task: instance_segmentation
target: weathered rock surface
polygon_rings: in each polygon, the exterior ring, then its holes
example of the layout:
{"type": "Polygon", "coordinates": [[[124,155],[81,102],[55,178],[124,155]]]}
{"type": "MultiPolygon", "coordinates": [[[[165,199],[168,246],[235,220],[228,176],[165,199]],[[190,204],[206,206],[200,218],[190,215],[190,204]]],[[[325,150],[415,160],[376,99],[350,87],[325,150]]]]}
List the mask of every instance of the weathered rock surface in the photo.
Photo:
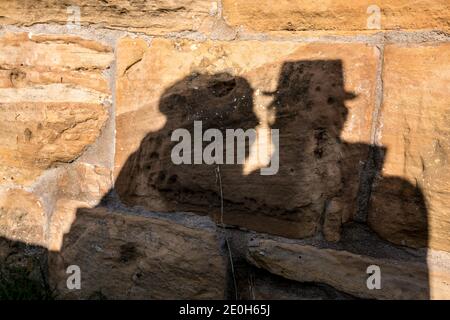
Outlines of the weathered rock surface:
{"type": "Polygon", "coordinates": [[[20,242],[6,239],[0,236],[0,300],[43,300],[52,299],[52,291],[49,287],[47,281],[47,251],[44,247],[30,245],[20,242]]]}
{"type": "Polygon", "coordinates": [[[54,251],[59,251],[62,246],[64,235],[70,232],[72,224],[75,222],[77,211],[83,208],[93,207],[99,204],[104,196],[106,195],[112,186],[111,181],[111,171],[107,168],[80,162],[73,165],[61,172],[56,181],[58,190],[56,196],[56,202],[49,220],[48,235],[48,249],[54,251]]]}
{"type": "MultiPolygon", "coordinates": [[[[109,68],[113,58],[112,49],[98,42],[69,35],[50,35],[23,33],[6,33],[0,39],[0,63],[3,67],[0,71],[0,88],[8,89],[31,87],[38,85],[64,84],[93,90],[103,93],[110,93],[107,80],[103,75],[103,71],[109,68]]],[[[78,99],[82,100],[90,98],[94,100],[94,95],[88,90],[84,90],[78,99]]],[[[49,93],[48,100],[58,98],[63,101],[64,96],[49,93]]],[[[19,100],[12,95],[11,100],[19,100]]]]}
{"type": "Polygon", "coordinates": [[[92,205],[96,205],[100,199],[108,192],[111,187],[111,173],[109,169],[104,167],[82,163],[78,163],[67,169],[59,176],[57,183],[58,187],[58,196],[62,198],[83,201],[92,205]]]}
{"type": "Polygon", "coordinates": [[[354,297],[339,291],[328,285],[321,283],[307,283],[291,280],[259,268],[255,267],[247,262],[241,263],[237,263],[234,255],[233,259],[237,282],[238,300],[343,300],[354,299],[354,297]]]}
{"type": "Polygon", "coordinates": [[[251,278],[252,282],[247,285],[250,286],[251,294],[247,299],[262,300],[349,300],[354,298],[347,294],[342,293],[329,286],[323,284],[309,283],[302,283],[290,280],[280,276],[263,274],[259,271],[251,278]]]}
{"type": "Polygon", "coordinates": [[[68,4],[57,0],[31,1],[13,0],[15,1],[1,0],[0,5],[0,11],[3,15],[0,19],[0,24],[23,25],[27,26],[40,23],[56,23],[60,24],[75,23],[77,17],[82,25],[93,24],[104,26],[108,28],[121,29],[152,34],[161,34],[173,32],[208,31],[211,26],[213,18],[217,13],[217,2],[212,0],[184,0],[172,1],[168,0],[146,1],[116,0],[110,1],[80,0],[72,1],[68,4]]]}
{"type": "Polygon", "coordinates": [[[450,30],[450,6],[447,0],[437,0],[413,2],[402,0],[393,1],[385,0],[374,2],[369,0],[361,1],[347,1],[343,0],[335,1],[326,0],[314,1],[299,0],[295,1],[285,0],[275,2],[268,0],[223,0],[223,14],[226,22],[235,27],[242,26],[247,30],[261,32],[276,32],[285,31],[289,32],[302,31],[310,32],[331,31],[337,32],[348,31],[358,32],[375,28],[367,21],[377,21],[373,10],[368,10],[370,6],[377,5],[380,10],[380,29],[387,30],[450,30]]]}
{"type": "Polygon", "coordinates": [[[382,174],[376,181],[373,192],[371,208],[369,214],[369,224],[382,237],[395,243],[415,247],[429,247],[450,252],[450,241],[448,236],[450,228],[450,172],[448,168],[450,160],[450,135],[449,122],[450,107],[448,103],[450,92],[450,44],[426,44],[408,46],[390,45],[385,48],[383,77],[384,87],[383,103],[378,128],[378,141],[387,149],[382,174]]]}
{"type": "Polygon", "coordinates": [[[11,189],[0,192],[0,237],[10,240],[20,241],[27,244],[40,245],[46,245],[45,227],[47,220],[41,200],[33,194],[20,189],[11,189]]]}
{"type": "Polygon", "coordinates": [[[215,215],[217,220],[259,231],[294,237],[308,237],[322,229],[329,240],[339,240],[340,225],[349,219],[355,210],[360,171],[363,161],[367,158],[370,135],[371,115],[374,103],[376,60],[379,52],[372,46],[356,44],[311,44],[247,41],[233,43],[221,42],[198,43],[155,39],[149,48],[142,40],[124,39],[118,46],[118,68],[117,89],[115,186],[122,200],[130,205],[142,205],[151,210],[164,212],[185,211],[215,215]],[[272,144],[261,133],[257,144],[247,148],[248,156],[246,164],[220,165],[220,184],[216,165],[174,165],[171,159],[171,149],[175,143],[170,141],[172,130],[185,127],[191,134],[193,120],[202,121],[203,129],[278,129],[280,133],[279,157],[281,166],[277,175],[261,176],[259,170],[262,161],[251,167],[251,156],[257,146],[269,149],[272,144]],[[223,196],[224,214],[220,215],[221,195],[223,196]]]}
{"type": "Polygon", "coordinates": [[[0,138],[0,184],[14,183],[19,184],[30,184],[46,169],[59,163],[72,162],[98,137],[107,118],[107,112],[105,106],[110,97],[107,81],[102,72],[108,69],[113,57],[111,49],[98,43],[71,36],[51,36],[24,34],[8,34],[0,38],[0,126],[2,134],[0,138]]]}
{"type": "Polygon", "coordinates": [[[153,216],[140,216],[118,211],[113,212],[103,208],[83,209],[78,212],[69,233],[65,235],[63,246],[60,251],[51,254],[49,266],[51,283],[57,286],[60,298],[92,298],[101,297],[112,299],[224,299],[225,289],[225,260],[222,256],[214,225],[205,217],[197,217],[195,222],[188,223],[182,222],[186,217],[178,215],[179,219],[169,219],[153,216]],[[68,290],[66,284],[67,277],[66,270],[69,265],[78,265],[81,270],[81,290],[68,290]]]}
{"type": "MultiPolygon", "coordinates": [[[[400,0],[361,1],[149,0],[74,0],[69,3],[55,0],[0,0],[0,299],[32,292],[30,299],[51,298],[53,286],[61,299],[265,299],[338,299],[363,298],[392,299],[450,299],[450,208],[449,133],[450,57],[450,4],[448,0],[412,1],[400,0]],[[245,163],[209,164],[174,164],[171,152],[176,143],[169,138],[175,129],[184,129],[194,137],[193,121],[202,121],[202,130],[215,129],[225,138],[227,129],[256,129],[256,140],[245,147],[245,163]],[[370,264],[381,267],[381,290],[369,290],[366,284],[370,264]],[[68,265],[81,267],[81,290],[67,289],[68,265]],[[279,170],[275,175],[263,176],[259,170],[269,164],[278,150],[279,170]],[[279,147],[274,144],[267,129],[279,129],[279,147]],[[216,228],[215,223],[233,225],[240,228],[216,228]]],[[[192,160],[192,146],[182,155],[192,160]]],[[[226,147],[224,157],[237,149],[226,147]]]]}
{"type": "Polygon", "coordinates": [[[421,257],[416,253],[411,254],[408,260],[389,257],[373,257],[336,249],[297,243],[291,243],[278,240],[267,239],[256,237],[249,243],[248,260],[254,265],[286,278],[302,282],[317,282],[327,284],[337,289],[358,297],[381,299],[427,299],[432,298],[437,299],[449,296],[450,290],[448,279],[450,272],[448,267],[449,257],[447,253],[440,252],[428,253],[428,263],[425,256],[421,257]],[[381,271],[381,289],[369,290],[366,283],[369,274],[365,273],[370,265],[379,266],[381,271]]]}
{"type": "Polygon", "coordinates": [[[77,200],[65,198],[58,198],[55,204],[50,219],[49,217],[48,236],[48,240],[46,246],[49,250],[56,251],[61,250],[63,244],[64,236],[71,231],[72,226],[75,222],[78,210],[85,208],[90,208],[89,204],[85,202],[77,200]]]}

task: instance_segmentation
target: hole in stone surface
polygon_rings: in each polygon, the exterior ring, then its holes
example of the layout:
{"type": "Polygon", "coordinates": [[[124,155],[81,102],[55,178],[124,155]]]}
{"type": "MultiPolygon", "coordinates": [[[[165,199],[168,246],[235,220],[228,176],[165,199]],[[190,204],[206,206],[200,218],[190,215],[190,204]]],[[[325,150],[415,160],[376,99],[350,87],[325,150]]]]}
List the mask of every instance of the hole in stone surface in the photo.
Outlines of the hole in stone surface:
{"type": "Polygon", "coordinates": [[[334,97],[330,97],[327,99],[327,103],[329,104],[333,104],[335,101],[334,97]]]}
{"type": "Polygon", "coordinates": [[[176,176],[178,175],[173,175],[169,178],[168,182],[171,184],[175,183],[176,182],[178,177],[176,176]]]}

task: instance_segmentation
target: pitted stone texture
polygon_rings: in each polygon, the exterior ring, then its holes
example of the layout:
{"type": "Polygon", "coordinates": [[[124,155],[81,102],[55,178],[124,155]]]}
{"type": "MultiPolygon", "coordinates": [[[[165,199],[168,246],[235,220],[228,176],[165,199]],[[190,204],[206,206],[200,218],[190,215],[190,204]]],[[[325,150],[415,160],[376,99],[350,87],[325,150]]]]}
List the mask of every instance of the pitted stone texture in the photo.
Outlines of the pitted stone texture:
{"type": "Polygon", "coordinates": [[[70,231],[64,238],[64,243],[60,251],[51,254],[49,266],[51,284],[56,285],[59,299],[83,299],[101,297],[112,299],[223,299],[225,294],[225,260],[221,255],[221,250],[214,225],[205,217],[194,217],[204,222],[187,225],[175,220],[168,220],[156,217],[131,215],[124,212],[112,212],[102,208],[79,210],[70,231]],[[68,290],[66,285],[67,277],[66,270],[69,265],[77,265],[81,268],[82,290],[68,290]]]}
{"type": "Polygon", "coordinates": [[[397,244],[415,247],[429,247],[450,252],[450,243],[448,235],[450,230],[450,173],[449,169],[450,157],[450,107],[448,100],[450,93],[450,44],[424,44],[422,45],[390,45],[385,48],[383,76],[384,92],[381,116],[378,126],[378,141],[387,149],[382,174],[376,181],[373,192],[371,209],[369,213],[369,224],[382,237],[397,244]]]}
{"type": "Polygon", "coordinates": [[[92,144],[99,135],[108,115],[105,105],[111,99],[107,80],[103,72],[108,69],[113,59],[113,55],[110,48],[96,42],[70,36],[21,34],[7,34],[0,39],[0,126],[2,133],[0,140],[0,184],[30,184],[46,169],[61,163],[71,162],[81,155],[88,145],[92,144]]]}
{"type": "Polygon", "coordinates": [[[370,137],[371,116],[374,104],[376,70],[378,51],[372,46],[360,44],[300,44],[292,42],[265,42],[253,41],[196,43],[182,40],[154,39],[149,47],[144,41],[137,39],[123,39],[119,44],[117,53],[118,65],[117,89],[115,186],[121,199],[129,205],[141,205],[151,210],[166,212],[183,211],[214,215],[217,220],[255,230],[291,237],[308,237],[323,229],[327,239],[338,241],[341,224],[350,219],[355,210],[360,171],[368,152],[370,137]],[[280,133],[280,171],[273,176],[260,176],[261,162],[250,167],[251,159],[244,165],[220,165],[221,187],[216,165],[172,165],[170,134],[177,128],[192,130],[193,120],[203,121],[203,131],[209,128],[256,129],[260,135],[257,146],[270,148],[270,140],[264,140],[263,129],[276,128],[280,133]],[[224,214],[220,215],[221,195],[224,203],[224,214]]]}

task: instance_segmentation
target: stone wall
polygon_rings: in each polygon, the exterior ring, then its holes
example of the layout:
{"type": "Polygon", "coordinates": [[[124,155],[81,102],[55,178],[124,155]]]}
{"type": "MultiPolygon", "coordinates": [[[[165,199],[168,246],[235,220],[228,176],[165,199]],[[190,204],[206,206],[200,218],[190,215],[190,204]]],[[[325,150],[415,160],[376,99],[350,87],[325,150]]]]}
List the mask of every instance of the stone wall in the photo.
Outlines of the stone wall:
{"type": "Polygon", "coordinates": [[[1,265],[16,266],[20,257],[40,256],[38,263],[26,265],[32,278],[37,267],[45,275],[37,278],[59,298],[191,299],[283,299],[326,298],[425,299],[450,298],[450,103],[450,3],[446,0],[412,1],[396,0],[370,1],[155,0],[61,1],[0,0],[0,207],[1,265]],[[257,128],[259,147],[270,145],[263,129],[279,129],[279,173],[269,176],[259,175],[260,163],[249,161],[244,165],[174,165],[171,161],[171,133],[178,128],[192,129],[192,121],[202,121],[204,128],[257,128]],[[81,267],[81,290],[69,290],[66,284],[70,264],[81,267]],[[367,288],[368,266],[381,267],[381,290],[367,288]]]}

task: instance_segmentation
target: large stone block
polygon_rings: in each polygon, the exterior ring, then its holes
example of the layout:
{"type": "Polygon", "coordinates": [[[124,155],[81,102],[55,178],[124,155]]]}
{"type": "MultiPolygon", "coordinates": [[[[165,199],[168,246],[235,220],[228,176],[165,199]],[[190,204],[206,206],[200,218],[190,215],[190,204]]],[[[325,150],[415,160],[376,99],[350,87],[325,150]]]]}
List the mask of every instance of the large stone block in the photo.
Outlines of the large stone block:
{"type": "Polygon", "coordinates": [[[173,32],[208,31],[213,23],[213,19],[217,14],[217,2],[212,0],[180,0],[176,1],[166,0],[139,1],[121,0],[106,1],[88,0],[78,0],[68,3],[55,0],[32,1],[28,0],[0,0],[1,24],[10,24],[27,26],[42,23],[72,24],[78,20],[83,25],[95,24],[109,28],[126,30],[151,34],[161,34],[173,32]]]}
{"type": "Polygon", "coordinates": [[[242,26],[244,30],[260,32],[308,32],[312,34],[323,32],[359,32],[372,29],[395,30],[450,30],[450,6],[447,0],[417,1],[413,2],[405,0],[359,1],[349,1],[341,0],[337,1],[323,0],[316,1],[294,0],[283,0],[275,2],[268,0],[223,0],[223,14],[226,21],[232,26],[237,27],[242,26]]]}
{"type": "Polygon", "coordinates": [[[436,249],[450,251],[450,243],[448,235],[450,230],[450,172],[448,168],[450,160],[450,107],[448,100],[450,93],[450,44],[424,44],[422,45],[390,45],[385,48],[383,75],[384,90],[383,103],[378,128],[378,142],[386,148],[386,152],[383,169],[374,186],[371,209],[369,213],[369,223],[376,232],[384,238],[398,244],[416,247],[431,247],[436,249]]]}
{"type": "Polygon", "coordinates": [[[405,253],[399,256],[384,256],[382,251],[378,251],[375,256],[351,252],[341,249],[305,244],[256,237],[249,242],[248,261],[258,267],[289,279],[304,282],[324,283],[342,291],[361,298],[382,299],[448,299],[450,295],[449,277],[450,273],[448,266],[450,259],[447,253],[440,252],[416,253],[405,253]],[[369,266],[379,267],[381,284],[380,289],[369,289],[367,281],[373,270],[368,270],[369,266]]]}
{"type": "Polygon", "coordinates": [[[65,236],[63,245],[60,251],[52,252],[50,257],[49,270],[51,284],[56,286],[59,298],[68,299],[80,298],[137,299],[224,299],[226,290],[225,285],[226,261],[221,254],[221,249],[214,224],[206,217],[191,216],[178,214],[178,218],[168,219],[156,216],[140,216],[118,211],[111,211],[101,208],[79,210],[69,231],[65,236]],[[71,265],[78,265],[81,271],[81,290],[68,290],[66,283],[68,275],[65,270],[71,265]]]}
{"type": "Polygon", "coordinates": [[[0,138],[0,184],[31,184],[44,170],[57,164],[70,162],[80,156],[89,144],[93,143],[99,135],[108,115],[105,105],[111,99],[107,80],[104,73],[112,62],[113,56],[111,49],[97,42],[69,36],[22,34],[7,34],[0,38],[0,126],[2,134],[0,138]]]}
{"type": "Polygon", "coordinates": [[[265,232],[292,237],[308,237],[322,229],[329,240],[339,240],[340,225],[355,213],[360,171],[369,149],[371,118],[375,97],[375,83],[378,52],[374,47],[362,44],[300,44],[292,42],[262,42],[256,41],[195,43],[191,41],[154,39],[150,46],[140,39],[123,39],[118,46],[117,83],[115,187],[122,200],[129,205],[141,205],[150,210],[166,212],[185,211],[214,215],[217,221],[265,232]],[[246,148],[246,160],[244,164],[225,164],[221,165],[189,164],[175,165],[171,159],[171,148],[176,144],[170,140],[172,132],[181,127],[192,133],[193,121],[202,121],[203,130],[217,127],[225,137],[225,129],[256,129],[257,141],[246,148]],[[266,134],[268,129],[279,129],[279,154],[280,168],[276,174],[262,176],[259,171],[275,153],[276,146],[266,134]]]}

